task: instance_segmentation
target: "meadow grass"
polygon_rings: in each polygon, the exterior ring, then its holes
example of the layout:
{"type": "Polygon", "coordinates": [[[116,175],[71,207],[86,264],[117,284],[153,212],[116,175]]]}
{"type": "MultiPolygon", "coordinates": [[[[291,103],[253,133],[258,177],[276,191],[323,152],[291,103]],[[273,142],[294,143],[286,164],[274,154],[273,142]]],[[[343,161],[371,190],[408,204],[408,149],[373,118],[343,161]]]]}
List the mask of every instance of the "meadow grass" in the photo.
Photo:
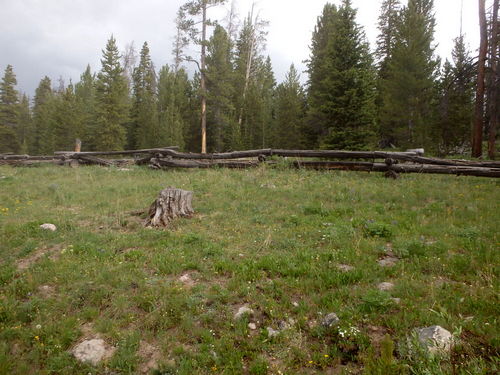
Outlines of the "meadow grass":
{"type": "Polygon", "coordinates": [[[492,374],[499,371],[499,296],[498,292],[500,200],[499,184],[495,179],[423,175],[404,176],[394,182],[377,174],[346,172],[320,172],[288,169],[155,171],[137,167],[129,171],[92,167],[72,169],[58,167],[18,168],[0,167],[0,374],[253,374],[449,374],[492,374]],[[161,189],[170,186],[194,191],[194,218],[177,220],[170,230],[146,229],[131,211],[148,208],[161,189]],[[442,356],[432,356],[407,344],[414,328],[439,324],[457,336],[455,350],[442,356]],[[111,358],[96,366],[79,363],[69,352],[84,337],[100,337],[117,349],[111,358]],[[322,317],[333,311],[341,318],[338,327],[322,327],[322,317]],[[255,313],[235,321],[234,313],[245,304],[255,313]],[[383,267],[377,262],[389,255],[398,260],[392,267],[383,267]],[[395,284],[391,291],[381,291],[376,288],[381,281],[395,284]],[[42,223],[55,223],[57,232],[40,230],[42,223]],[[278,330],[286,324],[277,336],[269,337],[267,327],[278,330]],[[190,283],[178,281],[188,273],[190,283]],[[338,265],[348,265],[354,268],[342,271],[338,265]],[[144,365],[153,357],[155,366],[144,365]],[[248,328],[251,321],[258,329],[248,328]]]}

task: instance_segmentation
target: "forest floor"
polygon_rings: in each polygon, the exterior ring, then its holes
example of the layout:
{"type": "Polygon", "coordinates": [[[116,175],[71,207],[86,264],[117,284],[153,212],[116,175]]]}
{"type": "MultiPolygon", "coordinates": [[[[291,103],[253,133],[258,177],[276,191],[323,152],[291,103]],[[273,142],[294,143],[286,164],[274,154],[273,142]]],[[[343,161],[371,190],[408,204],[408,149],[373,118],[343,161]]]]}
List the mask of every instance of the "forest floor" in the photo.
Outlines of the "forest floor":
{"type": "Polygon", "coordinates": [[[497,179],[424,175],[404,175],[399,180],[385,179],[382,174],[300,171],[283,169],[158,171],[133,166],[130,170],[94,167],[69,168],[57,167],[20,168],[0,167],[0,374],[350,374],[491,374],[499,372],[500,323],[499,276],[500,188],[497,179]],[[146,229],[132,211],[147,209],[161,189],[170,186],[194,191],[194,218],[176,220],[170,230],[146,229]],[[452,351],[434,355],[422,349],[412,340],[414,329],[438,325],[452,332],[456,343],[452,351]],[[85,339],[103,339],[110,353],[107,358],[95,365],[78,362],[70,352],[85,339]],[[323,324],[329,313],[338,315],[339,324],[323,324]],[[55,232],[39,228],[46,222],[58,226],[55,232]],[[243,306],[252,312],[234,317],[243,306]]]}

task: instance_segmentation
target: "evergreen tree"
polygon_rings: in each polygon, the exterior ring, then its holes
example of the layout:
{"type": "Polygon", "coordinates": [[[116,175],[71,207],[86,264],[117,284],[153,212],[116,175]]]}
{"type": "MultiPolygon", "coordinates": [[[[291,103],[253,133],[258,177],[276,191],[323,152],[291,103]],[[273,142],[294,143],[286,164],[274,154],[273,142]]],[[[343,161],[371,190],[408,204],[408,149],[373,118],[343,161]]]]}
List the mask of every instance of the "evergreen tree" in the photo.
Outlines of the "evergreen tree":
{"type": "Polygon", "coordinates": [[[387,68],[387,72],[380,85],[382,102],[380,118],[382,139],[387,143],[391,143],[400,147],[430,146],[428,136],[431,132],[433,118],[435,90],[435,76],[438,62],[434,57],[433,39],[435,24],[433,12],[433,0],[409,0],[408,5],[401,12],[401,20],[397,25],[396,41],[387,68]]]}
{"type": "Polygon", "coordinates": [[[161,146],[158,118],[156,90],[156,76],[150,54],[148,44],[145,42],[141,50],[139,66],[134,69],[133,78],[133,100],[131,120],[132,126],[129,130],[129,148],[133,149],[150,148],[161,146]]]}
{"type": "Polygon", "coordinates": [[[33,144],[34,133],[31,110],[29,103],[29,98],[24,93],[19,105],[17,138],[21,146],[20,152],[24,154],[28,154],[32,151],[28,148],[33,144]]]}
{"type": "Polygon", "coordinates": [[[81,137],[83,148],[87,150],[98,150],[95,146],[97,134],[96,119],[96,98],[95,75],[92,74],[90,66],[88,65],[84,73],[81,75],[80,80],[75,86],[76,104],[81,117],[81,137]]]}
{"type": "Polygon", "coordinates": [[[381,8],[381,13],[378,22],[378,28],[380,33],[377,39],[377,48],[375,54],[379,64],[379,68],[380,72],[384,72],[389,59],[391,58],[393,49],[396,43],[397,25],[399,18],[401,5],[400,0],[383,0],[381,8]]]}
{"type": "Polygon", "coordinates": [[[440,99],[439,108],[439,120],[437,124],[436,137],[439,141],[438,153],[445,155],[449,153],[463,152],[465,147],[470,144],[470,129],[472,128],[474,108],[474,93],[475,71],[473,61],[466,47],[463,34],[455,40],[455,45],[452,52],[453,64],[448,61],[445,62],[442,77],[439,86],[439,95],[440,99]]]}
{"type": "Polygon", "coordinates": [[[48,155],[54,152],[54,144],[55,144],[53,115],[54,107],[54,95],[52,91],[50,78],[44,77],[41,81],[35,92],[33,111],[33,119],[35,134],[33,139],[33,143],[30,148],[31,152],[35,154],[48,155]]]}
{"type": "Polygon", "coordinates": [[[362,29],[356,22],[356,12],[351,6],[351,0],[344,0],[339,8],[330,4],[325,5],[322,16],[318,19],[318,23],[313,34],[311,49],[311,57],[308,63],[309,81],[309,96],[308,129],[310,145],[325,148],[358,149],[370,147],[374,143],[375,120],[375,77],[368,45],[362,29]]]}
{"type": "Polygon", "coordinates": [[[81,139],[84,134],[84,130],[82,126],[84,114],[80,111],[75,93],[74,87],[71,82],[66,88],[56,94],[54,104],[53,120],[54,132],[54,145],[56,150],[73,150],[76,139],[81,139]]]}
{"type": "Polygon", "coordinates": [[[231,43],[228,34],[222,26],[217,25],[215,29],[212,37],[209,41],[206,61],[207,65],[206,75],[207,81],[207,94],[208,116],[207,120],[208,130],[208,138],[209,150],[222,152],[231,149],[235,142],[233,134],[236,120],[235,109],[232,100],[234,96],[234,87],[232,84],[233,69],[231,59],[231,43]]]}
{"type": "Polygon", "coordinates": [[[17,137],[17,131],[19,111],[19,100],[18,93],[15,88],[17,81],[11,65],[7,65],[4,75],[0,84],[0,152],[18,152],[20,148],[19,141],[17,137]]]}
{"type": "Polygon", "coordinates": [[[122,150],[126,142],[126,132],[125,125],[128,120],[128,111],[129,113],[127,83],[123,73],[123,69],[120,64],[120,57],[114,36],[112,36],[108,41],[101,60],[102,68],[98,75],[96,83],[96,130],[95,147],[100,150],[122,150]]]}
{"type": "MultiPolygon", "coordinates": [[[[158,89],[158,108],[160,141],[162,145],[172,145],[179,146],[182,150],[185,146],[184,133],[186,131],[190,116],[190,104],[191,90],[189,80],[186,71],[181,68],[175,72],[175,64],[173,70],[166,66],[162,67],[159,74],[158,89]]],[[[199,132],[199,124],[197,121],[196,131],[199,132]]],[[[194,118],[200,118],[195,114],[194,118]]]]}
{"type": "Polygon", "coordinates": [[[304,148],[303,127],[303,123],[305,115],[305,96],[299,80],[299,76],[293,64],[292,64],[286,77],[284,82],[279,85],[276,90],[276,137],[273,146],[286,149],[300,149],[304,148]]]}

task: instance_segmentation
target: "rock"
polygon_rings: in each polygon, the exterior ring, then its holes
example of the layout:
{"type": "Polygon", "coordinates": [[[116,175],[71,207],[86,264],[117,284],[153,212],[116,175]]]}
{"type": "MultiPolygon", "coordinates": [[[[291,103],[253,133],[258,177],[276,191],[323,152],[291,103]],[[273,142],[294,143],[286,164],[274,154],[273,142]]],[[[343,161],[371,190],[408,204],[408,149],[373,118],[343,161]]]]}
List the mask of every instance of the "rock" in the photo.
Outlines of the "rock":
{"type": "Polygon", "coordinates": [[[336,325],[341,321],[335,313],[329,313],[322,319],[321,324],[324,328],[325,327],[329,328],[336,325]]]}
{"type": "Polygon", "coordinates": [[[131,169],[127,168],[119,168],[118,171],[131,171],[131,169]]]}
{"type": "Polygon", "coordinates": [[[452,345],[453,337],[451,333],[445,329],[437,325],[418,329],[417,328],[416,332],[418,339],[421,345],[427,348],[429,352],[434,353],[445,352],[450,350],[452,345]]]}
{"type": "Polygon", "coordinates": [[[48,230],[54,232],[58,229],[57,228],[54,224],[46,223],[41,225],[40,224],[40,228],[46,230],[48,230]]]}
{"type": "Polygon", "coordinates": [[[293,301],[292,304],[294,307],[299,307],[299,303],[297,301],[293,301]]]}
{"type": "Polygon", "coordinates": [[[255,323],[249,323],[248,326],[249,329],[252,330],[256,330],[257,327],[255,323]]]}
{"type": "Polygon", "coordinates": [[[399,259],[394,257],[389,256],[378,260],[378,264],[383,267],[390,267],[395,266],[399,259]]]}
{"type": "Polygon", "coordinates": [[[340,264],[338,265],[337,266],[337,267],[340,271],[345,272],[349,272],[355,269],[351,266],[346,264],[340,264]]]}
{"type": "Polygon", "coordinates": [[[400,298],[391,298],[392,301],[396,304],[400,304],[401,300],[400,298]]]}
{"type": "Polygon", "coordinates": [[[389,291],[393,289],[394,289],[395,285],[393,283],[387,282],[383,282],[379,284],[378,284],[377,288],[382,291],[389,291]]]}
{"type": "Polygon", "coordinates": [[[247,306],[246,305],[241,307],[240,307],[234,316],[234,319],[237,320],[241,319],[244,315],[250,315],[254,314],[254,311],[247,306]]]}
{"type": "Polygon", "coordinates": [[[89,362],[95,366],[102,360],[111,357],[111,356],[116,348],[108,348],[104,340],[100,339],[92,339],[90,340],[86,340],[75,346],[72,352],[76,359],[82,362],[89,362]]]}
{"type": "Polygon", "coordinates": [[[295,320],[291,318],[290,317],[287,321],[283,321],[283,320],[278,323],[278,326],[279,330],[287,330],[289,329],[296,324],[295,320]]]}
{"type": "Polygon", "coordinates": [[[268,337],[271,338],[278,336],[280,332],[270,327],[265,328],[267,329],[268,337]]]}

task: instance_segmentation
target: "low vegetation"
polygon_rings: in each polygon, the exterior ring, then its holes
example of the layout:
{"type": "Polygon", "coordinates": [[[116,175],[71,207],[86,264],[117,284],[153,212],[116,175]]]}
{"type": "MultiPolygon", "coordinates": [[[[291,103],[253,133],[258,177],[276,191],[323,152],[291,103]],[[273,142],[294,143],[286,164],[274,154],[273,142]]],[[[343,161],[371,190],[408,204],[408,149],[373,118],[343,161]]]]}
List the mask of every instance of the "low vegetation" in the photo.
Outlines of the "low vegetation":
{"type": "Polygon", "coordinates": [[[137,167],[127,170],[93,167],[71,169],[51,167],[16,169],[0,166],[0,374],[349,374],[491,374],[499,371],[498,226],[499,182],[485,178],[420,175],[404,176],[395,182],[374,174],[347,172],[319,172],[261,168],[247,171],[209,170],[159,172],[137,167]],[[160,190],[168,186],[194,191],[194,218],[176,220],[170,230],[145,229],[140,218],[132,212],[148,208],[160,190]],[[453,333],[457,343],[452,351],[436,357],[410,345],[413,329],[438,324],[453,333]],[[100,337],[116,349],[110,358],[94,366],[79,362],[70,354],[75,345],[89,337],[100,337]],[[324,326],[324,316],[333,312],[340,318],[338,325],[324,326]],[[244,305],[254,312],[235,319],[234,314],[244,305]],[[46,222],[57,225],[54,232],[39,227],[46,222]],[[377,288],[383,282],[395,284],[392,288],[377,288]]]}

